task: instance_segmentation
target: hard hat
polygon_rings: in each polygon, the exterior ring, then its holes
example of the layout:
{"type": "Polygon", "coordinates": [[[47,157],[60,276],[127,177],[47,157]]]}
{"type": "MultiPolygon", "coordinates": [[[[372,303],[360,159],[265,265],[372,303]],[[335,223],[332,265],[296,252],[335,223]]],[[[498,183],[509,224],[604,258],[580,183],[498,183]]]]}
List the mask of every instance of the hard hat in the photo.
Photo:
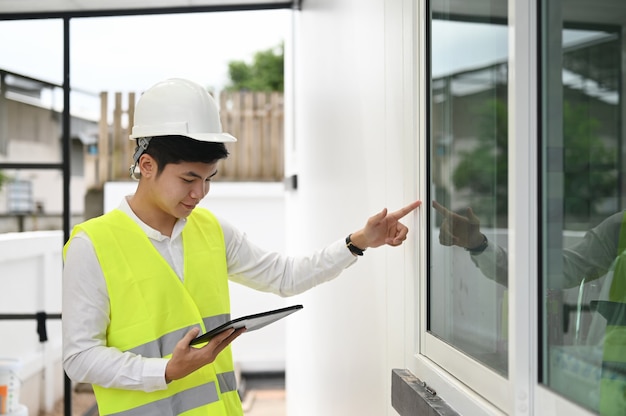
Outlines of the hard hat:
{"type": "Polygon", "coordinates": [[[180,135],[201,141],[212,142],[235,142],[236,138],[229,134],[223,132],[216,103],[209,93],[201,86],[189,80],[177,78],[173,78],[158,83],[143,93],[136,105],[132,134],[128,137],[132,140],[145,137],[180,135]]]}

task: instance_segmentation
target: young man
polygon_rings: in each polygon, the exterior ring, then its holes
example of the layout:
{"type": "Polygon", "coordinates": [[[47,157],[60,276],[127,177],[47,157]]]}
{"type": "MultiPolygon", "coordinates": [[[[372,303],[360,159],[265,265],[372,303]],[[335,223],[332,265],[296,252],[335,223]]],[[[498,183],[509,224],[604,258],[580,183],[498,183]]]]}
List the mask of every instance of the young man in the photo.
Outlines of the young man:
{"type": "Polygon", "coordinates": [[[384,210],[368,219],[366,226],[309,257],[297,258],[266,252],[249,242],[243,233],[197,205],[209,190],[211,178],[217,173],[218,162],[229,155],[224,144],[236,139],[222,131],[216,104],[204,88],[187,80],[169,79],[156,85],[144,93],[136,106],[135,121],[131,138],[138,141],[131,174],[140,176],[136,193],[125,198],[117,209],[75,227],[64,251],[63,328],[64,348],[63,359],[65,371],[73,381],[94,384],[100,415],[242,415],[242,410],[236,386],[230,343],[244,331],[225,331],[198,348],[189,343],[202,332],[227,321],[230,316],[228,279],[261,290],[287,296],[300,293],[337,276],[368,248],[384,245],[399,246],[405,239],[409,229],[398,221],[421,204],[417,201],[393,213],[384,210]]]}

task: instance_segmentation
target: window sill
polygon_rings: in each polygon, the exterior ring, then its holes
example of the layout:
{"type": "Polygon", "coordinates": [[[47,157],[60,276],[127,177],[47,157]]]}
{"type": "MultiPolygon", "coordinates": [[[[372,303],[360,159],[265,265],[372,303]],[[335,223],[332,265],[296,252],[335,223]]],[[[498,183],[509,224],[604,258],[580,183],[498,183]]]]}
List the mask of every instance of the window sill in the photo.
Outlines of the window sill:
{"type": "Polygon", "coordinates": [[[392,384],[391,388],[392,394],[392,407],[402,416],[413,416],[417,415],[434,416],[455,416],[459,415],[438,396],[427,390],[423,383],[408,370],[396,369],[392,369],[392,384]]]}

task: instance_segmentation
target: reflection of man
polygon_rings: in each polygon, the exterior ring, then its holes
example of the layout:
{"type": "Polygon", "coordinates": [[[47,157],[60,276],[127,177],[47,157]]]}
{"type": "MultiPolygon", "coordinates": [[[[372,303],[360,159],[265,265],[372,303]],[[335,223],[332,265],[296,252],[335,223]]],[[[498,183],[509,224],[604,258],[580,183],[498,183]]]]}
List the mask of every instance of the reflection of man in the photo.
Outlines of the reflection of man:
{"type": "MultiPolygon", "coordinates": [[[[607,321],[603,341],[602,377],[600,383],[600,398],[599,409],[601,415],[620,416],[626,415],[626,225],[626,210],[610,216],[586,233],[581,241],[571,247],[563,249],[563,282],[558,285],[559,289],[577,286],[582,280],[588,281],[597,279],[609,273],[612,277],[606,300],[591,302],[607,321]]],[[[432,206],[442,217],[439,240],[442,245],[463,247],[469,252],[472,260],[486,277],[506,286],[508,282],[508,269],[507,254],[505,249],[489,242],[487,238],[480,230],[480,221],[469,207],[464,215],[453,212],[433,200],[432,206]]]]}
{"type": "MultiPolygon", "coordinates": [[[[616,213],[606,219],[597,226],[587,232],[582,240],[571,247],[563,249],[563,274],[564,280],[560,288],[576,287],[584,279],[588,281],[602,277],[608,272],[619,253],[620,233],[625,213],[616,213]]],[[[440,230],[439,240],[442,245],[463,247],[470,253],[472,261],[479,267],[485,276],[507,286],[508,274],[507,254],[505,249],[489,242],[480,229],[480,222],[473,212],[471,208],[467,208],[465,216],[451,211],[435,201],[431,204],[443,219],[440,230]]]]}

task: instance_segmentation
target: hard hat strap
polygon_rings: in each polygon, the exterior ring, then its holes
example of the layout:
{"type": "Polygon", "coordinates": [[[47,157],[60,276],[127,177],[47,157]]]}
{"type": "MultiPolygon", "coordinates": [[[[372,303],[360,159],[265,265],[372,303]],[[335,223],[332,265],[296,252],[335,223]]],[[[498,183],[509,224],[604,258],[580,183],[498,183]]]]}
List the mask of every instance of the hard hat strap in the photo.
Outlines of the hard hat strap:
{"type": "Polygon", "coordinates": [[[133,162],[134,162],[131,166],[129,170],[131,178],[138,179],[136,169],[138,161],[140,157],[144,152],[147,148],[150,141],[151,137],[142,137],[137,139],[137,146],[134,153],[133,158],[133,162]]]}
{"type": "Polygon", "coordinates": [[[135,150],[135,152],[133,156],[133,160],[135,164],[139,161],[138,160],[143,153],[147,148],[150,141],[151,137],[142,137],[137,140],[137,146],[135,150]]]}

